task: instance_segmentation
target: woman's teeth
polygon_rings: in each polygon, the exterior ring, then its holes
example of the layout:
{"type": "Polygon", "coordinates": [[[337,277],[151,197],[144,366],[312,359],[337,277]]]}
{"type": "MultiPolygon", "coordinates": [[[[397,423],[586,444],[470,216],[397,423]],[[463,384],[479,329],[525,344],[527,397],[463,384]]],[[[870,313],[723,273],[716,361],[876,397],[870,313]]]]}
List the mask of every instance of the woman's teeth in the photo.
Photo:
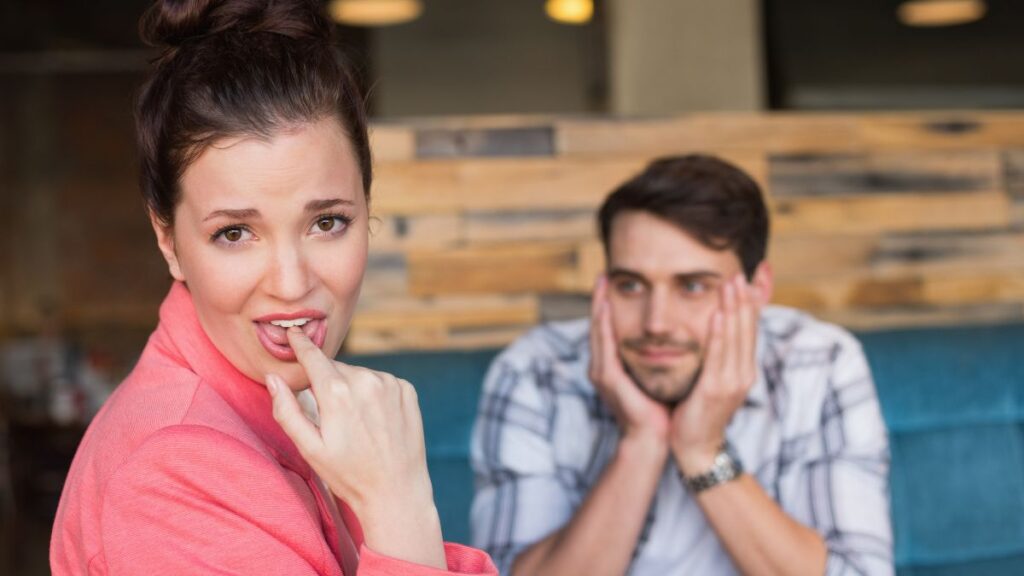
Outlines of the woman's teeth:
{"type": "Polygon", "coordinates": [[[298,318],[300,319],[288,320],[278,320],[270,321],[270,324],[284,328],[296,327],[300,327],[304,325],[311,320],[308,318],[298,318]]]}

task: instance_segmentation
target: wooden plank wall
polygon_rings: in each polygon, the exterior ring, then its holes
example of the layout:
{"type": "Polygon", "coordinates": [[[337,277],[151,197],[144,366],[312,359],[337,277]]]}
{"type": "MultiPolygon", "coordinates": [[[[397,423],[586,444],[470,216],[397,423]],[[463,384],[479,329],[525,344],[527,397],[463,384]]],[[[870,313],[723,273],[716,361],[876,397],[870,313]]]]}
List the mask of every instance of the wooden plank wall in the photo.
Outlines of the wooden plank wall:
{"type": "Polygon", "coordinates": [[[359,310],[347,346],[352,352],[502,346],[536,322],[585,314],[588,292],[603,263],[593,212],[609,191],[657,156],[695,152],[717,153],[749,171],[767,190],[773,213],[771,259],[778,276],[777,300],[856,329],[941,324],[1024,320],[1024,112],[868,114],[705,114],[668,119],[628,120],[557,118],[453,118],[405,124],[377,124],[373,132],[377,174],[373,194],[375,221],[370,264],[359,310]]]}

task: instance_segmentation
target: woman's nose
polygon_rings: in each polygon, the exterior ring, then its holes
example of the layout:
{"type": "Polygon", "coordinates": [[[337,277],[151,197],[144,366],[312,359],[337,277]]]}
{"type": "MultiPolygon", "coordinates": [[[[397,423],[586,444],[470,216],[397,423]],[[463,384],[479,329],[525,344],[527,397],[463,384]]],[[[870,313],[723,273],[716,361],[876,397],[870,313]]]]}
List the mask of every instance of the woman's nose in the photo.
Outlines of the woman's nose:
{"type": "Polygon", "coordinates": [[[300,246],[292,245],[278,247],[274,252],[272,264],[269,268],[268,289],[277,299],[285,301],[295,301],[300,300],[309,293],[312,287],[312,280],[307,260],[300,246]]]}

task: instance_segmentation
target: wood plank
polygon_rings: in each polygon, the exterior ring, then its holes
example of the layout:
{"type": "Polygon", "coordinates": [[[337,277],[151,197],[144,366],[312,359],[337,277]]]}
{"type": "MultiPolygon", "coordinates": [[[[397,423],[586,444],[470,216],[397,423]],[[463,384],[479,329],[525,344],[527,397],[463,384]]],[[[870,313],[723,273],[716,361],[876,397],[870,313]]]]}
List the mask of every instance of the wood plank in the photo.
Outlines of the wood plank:
{"type": "Polygon", "coordinates": [[[345,345],[345,350],[353,353],[386,351],[400,349],[429,349],[482,348],[504,345],[523,331],[539,322],[539,306],[537,298],[532,296],[501,297],[497,296],[459,296],[461,297],[419,298],[402,297],[375,301],[374,308],[358,310],[345,345]]]}
{"type": "Polygon", "coordinates": [[[378,185],[374,200],[375,212],[379,215],[448,214],[466,211],[520,211],[590,209],[596,207],[613,188],[642,169],[646,163],[647,158],[631,158],[580,160],[541,158],[517,159],[482,159],[447,161],[428,161],[382,164],[378,171],[378,185]]]}
{"type": "MultiPolygon", "coordinates": [[[[547,211],[595,210],[613,190],[645,168],[651,158],[644,156],[611,156],[607,157],[572,158],[473,159],[469,160],[398,162],[379,165],[374,201],[374,212],[380,216],[396,214],[407,215],[505,211],[524,212],[547,211]]],[[[766,165],[762,154],[733,154],[726,158],[749,172],[763,186],[766,180],[766,165]]]]}
{"type": "Polygon", "coordinates": [[[462,223],[465,243],[476,245],[487,243],[553,241],[563,240],[576,241],[593,239],[597,233],[596,210],[586,209],[584,210],[539,210],[532,212],[468,212],[463,215],[462,223]]]}
{"type": "Polygon", "coordinates": [[[436,248],[453,247],[463,242],[465,235],[463,219],[455,214],[427,214],[408,216],[404,215],[386,214],[372,218],[370,228],[370,242],[369,247],[371,254],[380,254],[401,253],[412,248],[436,248]]]}
{"type": "Polygon", "coordinates": [[[801,155],[775,155],[768,160],[772,195],[778,198],[929,191],[933,193],[996,190],[1002,187],[1002,162],[999,153],[993,150],[951,150],[953,151],[901,152],[883,154],[801,155]]]}
{"type": "Polygon", "coordinates": [[[479,330],[446,332],[442,330],[423,329],[409,329],[397,331],[374,331],[358,330],[351,333],[346,341],[343,349],[346,354],[367,354],[414,350],[424,351],[490,349],[505,347],[535,325],[531,325],[489,328],[479,330]]]}
{"type": "MultiPolygon", "coordinates": [[[[904,270],[926,271],[930,273],[972,273],[990,270],[1019,269],[1024,271],[1024,233],[1012,229],[1000,230],[991,230],[889,235],[882,237],[870,259],[870,268],[878,273],[892,273],[904,270]]],[[[851,271],[857,267],[850,266],[851,271]]]]}
{"type": "Polygon", "coordinates": [[[852,330],[866,331],[901,328],[922,328],[987,324],[1000,324],[1024,321],[1024,305],[1016,303],[987,304],[956,306],[895,308],[883,309],[860,309],[822,312],[818,316],[823,320],[835,323],[852,330]]]}
{"type": "Polygon", "coordinates": [[[1024,148],[1015,148],[1003,150],[1003,162],[1005,186],[1008,193],[1016,202],[1024,202],[1024,148]]]}
{"type": "Polygon", "coordinates": [[[557,122],[560,152],[567,155],[584,154],[632,153],[665,154],[686,150],[756,150],[772,153],[855,153],[873,150],[931,150],[992,148],[1024,145],[1024,116],[1018,112],[930,112],[808,114],[804,113],[737,113],[726,112],[641,120],[562,120],[557,122]]]}
{"type": "Polygon", "coordinates": [[[861,150],[857,118],[850,115],[802,115],[779,113],[770,115],[743,113],[706,113],[698,115],[640,120],[562,120],[557,123],[559,150],[564,155],[605,155],[625,153],[655,155],[678,154],[692,152],[735,150],[781,153],[822,152],[855,152],[861,150]]]}
{"type": "Polygon", "coordinates": [[[777,280],[774,300],[779,303],[814,312],[900,307],[988,304],[1002,302],[1024,302],[1024,269],[970,274],[952,275],[927,271],[910,271],[895,273],[854,272],[846,275],[815,278],[781,278],[777,280]]]}
{"type": "Polygon", "coordinates": [[[370,145],[375,163],[398,161],[406,161],[414,159],[416,155],[415,133],[413,128],[403,125],[376,123],[372,123],[369,128],[370,145]]]}
{"type": "Polygon", "coordinates": [[[858,120],[860,137],[865,148],[877,151],[898,150],[938,150],[992,148],[1024,146],[1024,116],[1018,112],[937,112],[922,113],[882,113],[861,115],[858,120]]]}
{"type": "Polygon", "coordinates": [[[873,254],[877,251],[880,238],[877,234],[855,234],[794,233],[790,234],[779,234],[770,240],[768,259],[777,278],[801,278],[827,276],[844,273],[852,269],[866,268],[871,262],[873,254]]]}
{"type": "Polygon", "coordinates": [[[553,126],[543,126],[468,128],[423,128],[416,131],[416,156],[421,159],[475,157],[512,157],[553,156],[555,151],[553,126]]]}
{"type": "Polygon", "coordinates": [[[882,194],[870,196],[850,196],[834,198],[814,198],[780,199],[772,201],[774,232],[778,234],[805,233],[814,232],[836,234],[860,234],[896,231],[919,231],[953,229],[977,230],[991,228],[1005,228],[1011,224],[1010,199],[1003,191],[977,192],[930,194],[926,192],[911,194],[882,194]]]}
{"type": "Polygon", "coordinates": [[[353,326],[370,330],[412,328],[455,328],[482,327],[494,325],[514,325],[535,322],[539,319],[539,303],[537,298],[531,295],[517,296],[505,296],[486,295],[482,296],[431,297],[419,298],[404,296],[375,299],[371,305],[361,305],[353,319],[353,326]]]}
{"type": "Polygon", "coordinates": [[[479,294],[486,293],[511,294],[527,292],[570,291],[577,289],[580,283],[577,270],[579,246],[571,243],[548,243],[470,247],[445,251],[411,251],[408,256],[409,289],[411,294],[419,296],[443,294],[479,294]]]}

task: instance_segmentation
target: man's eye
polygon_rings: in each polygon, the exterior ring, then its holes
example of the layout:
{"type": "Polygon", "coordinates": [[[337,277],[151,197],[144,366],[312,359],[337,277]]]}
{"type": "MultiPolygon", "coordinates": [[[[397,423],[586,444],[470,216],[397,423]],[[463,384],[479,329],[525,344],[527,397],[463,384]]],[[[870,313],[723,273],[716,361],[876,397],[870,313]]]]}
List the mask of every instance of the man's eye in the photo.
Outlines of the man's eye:
{"type": "Polygon", "coordinates": [[[642,291],[643,287],[642,283],[634,280],[622,280],[616,284],[616,287],[619,292],[625,294],[634,294],[642,291]]]}
{"type": "Polygon", "coordinates": [[[684,289],[686,293],[691,294],[701,294],[707,292],[707,286],[705,282],[699,281],[689,281],[684,284],[684,289]]]}

